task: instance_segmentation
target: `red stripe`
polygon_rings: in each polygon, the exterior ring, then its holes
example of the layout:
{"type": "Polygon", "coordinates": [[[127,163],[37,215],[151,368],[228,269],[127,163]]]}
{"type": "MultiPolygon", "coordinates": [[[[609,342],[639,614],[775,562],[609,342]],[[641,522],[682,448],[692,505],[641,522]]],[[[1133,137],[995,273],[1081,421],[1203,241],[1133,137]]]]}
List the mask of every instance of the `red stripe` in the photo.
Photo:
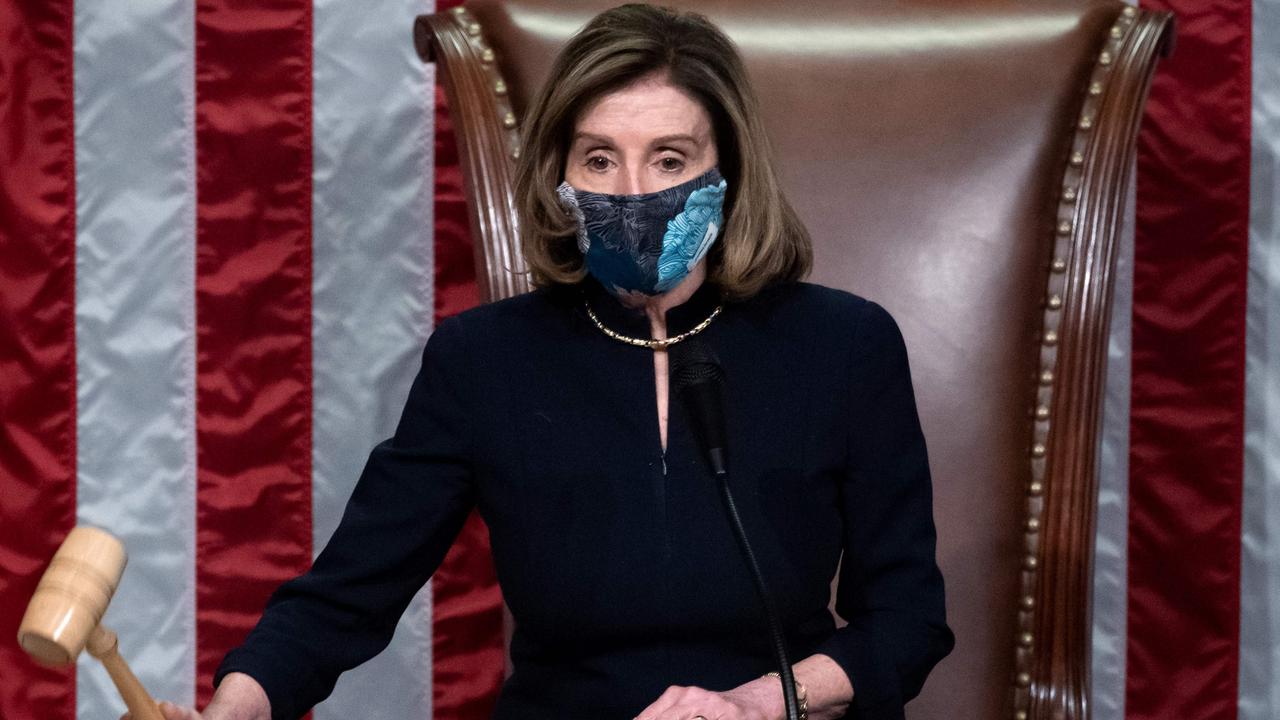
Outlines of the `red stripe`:
{"type": "Polygon", "coordinates": [[[196,566],[197,698],[201,706],[210,699],[210,678],[223,656],[257,622],[270,591],[311,564],[311,526],[311,4],[302,0],[275,0],[247,3],[224,0],[199,0],[195,17],[197,202],[196,243],[197,376],[196,381],[197,505],[196,566]]]}
{"type": "MultiPolygon", "coordinates": [[[[432,581],[433,603],[433,716],[453,720],[486,720],[490,717],[504,673],[503,604],[491,558],[487,528],[476,512],[472,514],[432,581]]],[[[479,303],[466,205],[455,141],[442,88],[436,86],[436,112],[434,212],[435,322],[479,303]]],[[[444,11],[460,3],[455,0],[439,1],[437,10],[444,11]]]]}
{"type": "Polygon", "coordinates": [[[1172,58],[1162,63],[1152,89],[1145,126],[1139,143],[1131,420],[1129,579],[1126,714],[1131,720],[1229,720],[1237,716],[1245,325],[1249,199],[1251,3],[1239,0],[1206,4],[1197,0],[1157,0],[1152,8],[1174,10],[1178,18],[1177,48],[1172,58]]]}
{"type": "MultiPolygon", "coordinates": [[[[443,87],[437,84],[435,92],[434,213],[433,241],[434,245],[434,314],[437,321],[477,305],[480,301],[463,182],[454,135],[443,87]]],[[[443,12],[450,5],[461,4],[455,1],[441,3],[443,12]]]]}
{"type": "Polygon", "coordinates": [[[15,643],[20,618],[48,561],[75,521],[76,403],[74,326],[75,186],[72,57],[73,4],[68,0],[22,0],[0,4],[0,162],[0,360],[0,718],[38,718],[56,720],[75,717],[74,669],[49,670],[35,665],[15,643]]]}

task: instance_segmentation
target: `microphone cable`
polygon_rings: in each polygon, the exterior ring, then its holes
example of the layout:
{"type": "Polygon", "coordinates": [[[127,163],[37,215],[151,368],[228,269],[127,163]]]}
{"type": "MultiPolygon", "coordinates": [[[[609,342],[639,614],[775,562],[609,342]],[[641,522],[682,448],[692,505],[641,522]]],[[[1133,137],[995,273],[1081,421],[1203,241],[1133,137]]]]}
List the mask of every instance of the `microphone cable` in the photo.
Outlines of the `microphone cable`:
{"type": "Polygon", "coordinates": [[[730,487],[727,457],[727,441],[723,405],[724,372],[716,356],[700,338],[691,338],[669,348],[672,372],[672,388],[685,404],[696,435],[714,474],[737,541],[750,572],[763,606],[782,685],[787,720],[799,720],[799,706],[794,678],[778,613],[744,528],[730,487]]]}

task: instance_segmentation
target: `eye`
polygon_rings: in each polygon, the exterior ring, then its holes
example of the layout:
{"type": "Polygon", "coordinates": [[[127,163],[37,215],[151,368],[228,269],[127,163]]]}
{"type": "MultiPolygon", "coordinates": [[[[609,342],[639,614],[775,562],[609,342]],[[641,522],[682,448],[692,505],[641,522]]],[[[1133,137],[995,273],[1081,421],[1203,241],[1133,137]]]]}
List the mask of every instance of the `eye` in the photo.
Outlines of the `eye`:
{"type": "Polygon", "coordinates": [[[607,157],[598,155],[588,157],[584,162],[584,165],[593,171],[602,172],[608,169],[611,162],[607,157]]]}
{"type": "Polygon", "coordinates": [[[683,169],[685,165],[684,161],[676,157],[670,156],[660,158],[659,163],[662,170],[668,172],[676,172],[683,169]]]}

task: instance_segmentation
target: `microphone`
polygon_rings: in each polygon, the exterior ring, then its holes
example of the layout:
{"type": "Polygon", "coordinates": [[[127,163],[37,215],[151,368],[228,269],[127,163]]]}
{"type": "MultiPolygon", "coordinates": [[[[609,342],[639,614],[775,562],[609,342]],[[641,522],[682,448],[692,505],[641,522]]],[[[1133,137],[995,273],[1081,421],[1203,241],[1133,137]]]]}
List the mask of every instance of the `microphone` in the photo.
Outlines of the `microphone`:
{"type": "Polygon", "coordinates": [[[779,679],[782,685],[787,720],[799,720],[799,709],[795,682],[777,612],[743,526],[728,482],[727,437],[724,409],[724,371],[714,352],[701,338],[693,337],[668,347],[671,364],[671,388],[682,401],[689,417],[693,431],[718,483],[725,508],[763,605],[779,668],[779,679]]]}
{"type": "Polygon", "coordinates": [[[727,474],[727,434],[725,425],[723,396],[724,372],[712,350],[698,338],[691,338],[670,347],[672,389],[682,399],[690,418],[693,431],[712,468],[713,474],[718,477],[727,474]]]}

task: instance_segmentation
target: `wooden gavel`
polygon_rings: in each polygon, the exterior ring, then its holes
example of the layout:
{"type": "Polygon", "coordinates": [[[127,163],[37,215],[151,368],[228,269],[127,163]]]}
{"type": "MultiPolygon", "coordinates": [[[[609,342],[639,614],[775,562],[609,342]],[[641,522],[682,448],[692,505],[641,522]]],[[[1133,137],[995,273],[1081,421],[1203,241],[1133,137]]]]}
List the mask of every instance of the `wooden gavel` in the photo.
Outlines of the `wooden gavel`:
{"type": "Polygon", "coordinates": [[[73,529],[56,552],[36,589],[20,624],[18,640],[22,648],[39,662],[53,667],[72,664],[84,648],[104,665],[134,720],[164,720],[157,705],[119,654],[117,634],[100,623],[124,570],[127,557],[122,543],[109,533],[95,528],[81,526],[73,529]]]}

